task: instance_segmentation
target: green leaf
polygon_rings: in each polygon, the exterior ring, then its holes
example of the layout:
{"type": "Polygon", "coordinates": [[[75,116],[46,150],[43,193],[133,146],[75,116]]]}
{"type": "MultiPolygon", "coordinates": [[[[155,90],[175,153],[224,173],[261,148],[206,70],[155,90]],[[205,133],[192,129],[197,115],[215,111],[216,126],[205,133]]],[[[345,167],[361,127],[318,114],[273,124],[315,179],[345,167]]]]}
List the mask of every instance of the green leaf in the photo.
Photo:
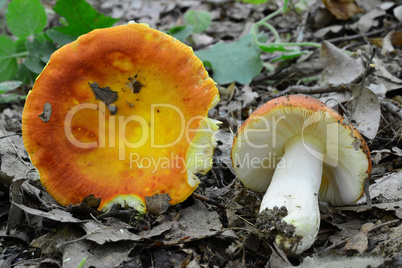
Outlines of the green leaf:
{"type": "Polygon", "coordinates": [[[37,34],[35,37],[36,40],[42,42],[48,41],[52,41],[47,35],[45,32],[40,32],[42,33],[37,34]]]}
{"type": "Polygon", "coordinates": [[[270,43],[272,44],[264,44],[258,45],[261,50],[268,53],[271,53],[279,51],[286,52],[291,52],[295,51],[291,49],[287,49],[287,48],[281,45],[277,45],[274,43],[270,43]]]}
{"type": "Polygon", "coordinates": [[[56,49],[53,43],[44,39],[40,38],[36,38],[30,42],[28,41],[26,44],[29,54],[27,58],[23,64],[31,71],[37,74],[41,73],[46,64],[49,60],[51,55],[56,49]]]}
{"type": "Polygon", "coordinates": [[[22,83],[21,81],[6,81],[4,82],[0,82],[0,94],[13,90],[19,87],[22,83]]]}
{"type": "Polygon", "coordinates": [[[193,26],[193,29],[194,33],[200,33],[204,31],[210,26],[211,22],[211,16],[209,12],[203,11],[188,10],[184,15],[184,18],[189,25],[193,26]]]}
{"type": "Polygon", "coordinates": [[[167,31],[167,35],[168,34],[182,42],[184,42],[186,38],[188,38],[192,32],[193,30],[193,26],[189,25],[185,25],[187,26],[176,26],[171,28],[167,31]]]}
{"type": "Polygon", "coordinates": [[[251,82],[252,78],[260,74],[262,67],[262,60],[260,59],[261,51],[253,42],[251,34],[244,36],[238,41],[230,43],[219,43],[213,46],[210,49],[194,52],[204,63],[208,64],[212,67],[214,80],[219,84],[226,84],[234,82],[238,82],[242,84],[247,84],[251,82]]]}
{"type": "Polygon", "coordinates": [[[288,60],[300,57],[300,56],[305,54],[308,52],[304,51],[291,51],[293,52],[283,54],[279,57],[272,60],[271,61],[271,62],[275,62],[283,60],[288,60]]]}
{"type": "Polygon", "coordinates": [[[25,39],[18,39],[14,41],[14,45],[16,49],[16,53],[22,53],[27,51],[26,45],[26,41],[27,39],[23,38],[25,39]]]}
{"type": "Polygon", "coordinates": [[[53,28],[51,28],[47,30],[46,33],[49,37],[51,39],[55,42],[61,46],[72,42],[76,40],[77,38],[78,37],[62,33],[53,28]]]}
{"type": "Polygon", "coordinates": [[[18,67],[18,72],[16,76],[16,79],[23,82],[24,84],[28,84],[34,81],[38,75],[39,74],[35,74],[31,71],[23,64],[19,64],[18,67]]]}
{"type": "Polygon", "coordinates": [[[58,0],[55,5],[53,9],[59,14],[64,17],[66,21],[62,24],[66,25],[62,27],[53,28],[65,34],[74,36],[78,36],[89,32],[93,30],[93,29],[110,27],[119,20],[98,13],[91,5],[84,0],[58,0]]]}
{"type": "Polygon", "coordinates": [[[47,18],[45,10],[39,0],[12,0],[9,5],[6,16],[7,20],[7,25],[12,34],[20,38],[24,38],[37,33],[41,32],[45,27],[47,22],[47,18]]]}
{"type": "Polygon", "coordinates": [[[0,103],[6,103],[17,100],[26,98],[26,96],[23,96],[18,94],[12,93],[8,93],[8,92],[17,88],[20,86],[21,86],[22,82],[20,81],[7,81],[5,82],[0,82],[0,103]]]}
{"type": "Polygon", "coordinates": [[[4,94],[0,95],[0,103],[7,103],[18,100],[26,99],[26,96],[25,96],[18,94],[12,93],[14,94],[4,94]]]}
{"type": "Polygon", "coordinates": [[[16,53],[16,49],[15,45],[12,40],[5,36],[6,35],[1,35],[0,38],[0,81],[3,81],[12,79],[16,75],[18,68],[17,60],[12,56],[16,53]]]}

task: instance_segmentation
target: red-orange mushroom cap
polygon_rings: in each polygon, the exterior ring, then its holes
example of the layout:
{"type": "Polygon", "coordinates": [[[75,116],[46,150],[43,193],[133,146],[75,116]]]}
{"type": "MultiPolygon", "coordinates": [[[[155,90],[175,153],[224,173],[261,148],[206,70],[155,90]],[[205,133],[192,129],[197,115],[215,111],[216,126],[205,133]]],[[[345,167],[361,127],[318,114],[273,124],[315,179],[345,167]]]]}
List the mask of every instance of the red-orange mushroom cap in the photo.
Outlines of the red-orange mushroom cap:
{"type": "Polygon", "coordinates": [[[168,193],[172,204],[182,202],[192,193],[199,183],[196,173],[205,173],[211,168],[213,151],[216,144],[215,137],[218,122],[207,117],[208,110],[219,101],[219,94],[214,82],[208,75],[202,63],[194,54],[191,48],[170,36],[141,24],[131,24],[95,30],[62,47],[54,53],[29,94],[24,109],[22,121],[23,140],[32,162],[39,172],[41,181],[48,192],[62,205],[76,204],[91,193],[101,198],[100,209],[107,210],[115,203],[125,204],[145,212],[145,196],[168,193]]]}
{"type": "Polygon", "coordinates": [[[370,154],[367,144],[357,130],[340,115],[320,101],[308,96],[296,95],[291,95],[274,99],[266,103],[259,108],[243,123],[234,140],[231,155],[233,164],[236,174],[246,187],[258,191],[266,191],[261,204],[260,213],[267,209],[286,206],[288,215],[281,220],[294,226],[296,231],[291,238],[285,233],[280,233],[276,238],[276,242],[288,255],[301,253],[312,245],[318,232],[320,221],[318,198],[333,205],[343,205],[355,203],[362,195],[364,180],[368,177],[372,167],[370,154]]]}

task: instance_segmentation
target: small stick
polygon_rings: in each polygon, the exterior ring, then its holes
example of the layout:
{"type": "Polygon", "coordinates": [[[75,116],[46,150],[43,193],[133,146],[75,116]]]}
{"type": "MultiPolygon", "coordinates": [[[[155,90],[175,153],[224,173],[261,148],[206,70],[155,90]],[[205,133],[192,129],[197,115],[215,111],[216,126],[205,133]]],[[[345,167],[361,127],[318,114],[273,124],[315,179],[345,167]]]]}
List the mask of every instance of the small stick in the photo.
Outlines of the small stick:
{"type": "Polygon", "coordinates": [[[11,134],[3,136],[0,137],[0,139],[5,138],[11,137],[14,136],[20,136],[20,134],[14,133],[16,134],[11,134]]]}
{"type": "Polygon", "coordinates": [[[385,29],[378,29],[380,30],[376,30],[369,32],[368,32],[364,34],[358,34],[347,36],[343,36],[330,39],[327,40],[328,42],[333,43],[347,41],[349,41],[366,37],[383,33],[384,31],[385,33],[385,29]]]}
{"type": "Polygon", "coordinates": [[[382,99],[380,101],[383,106],[393,114],[397,116],[401,119],[402,119],[402,109],[397,106],[392,102],[388,100],[382,99]]]}
{"type": "Polygon", "coordinates": [[[196,198],[203,201],[219,207],[223,209],[226,209],[226,206],[211,199],[202,195],[196,194],[198,193],[194,193],[191,195],[196,198]]]}
{"type": "MultiPolygon", "coordinates": [[[[5,136],[4,136],[10,144],[14,150],[15,152],[15,154],[24,165],[29,169],[31,169],[31,168],[22,158],[19,154],[16,147],[15,146],[13,142],[9,139],[8,135],[7,135],[5,136]]],[[[6,130],[4,126],[1,124],[0,123],[1,129],[1,133],[2,133],[6,134],[6,130]]]]}
{"type": "Polygon", "coordinates": [[[380,224],[379,224],[367,230],[367,233],[383,227],[385,226],[394,224],[399,222],[400,220],[401,219],[398,219],[390,221],[380,224]]]}
{"type": "Polygon", "coordinates": [[[351,91],[351,86],[349,85],[334,85],[318,86],[314,86],[310,87],[302,85],[294,85],[296,86],[291,86],[286,89],[275,94],[270,95],[270,97],[274,98],[285,95],[290,94],[316,94],[334,92],[338,92],[351,91]]]}

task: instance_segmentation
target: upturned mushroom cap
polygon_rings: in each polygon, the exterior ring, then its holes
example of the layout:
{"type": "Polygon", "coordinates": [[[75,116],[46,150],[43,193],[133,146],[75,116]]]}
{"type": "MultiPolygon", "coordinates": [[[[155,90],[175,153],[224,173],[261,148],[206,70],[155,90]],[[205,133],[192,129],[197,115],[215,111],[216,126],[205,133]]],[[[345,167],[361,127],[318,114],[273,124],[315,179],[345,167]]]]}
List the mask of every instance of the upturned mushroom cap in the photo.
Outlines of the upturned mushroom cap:
{"type": "Polygon", "coordinates": [[[219,101],[218,90],[199,59],[194,54],[192,49],[170,36],[141,24],[129,24],[105,29],[95,30],[62,47],[54,53],[27,98],[22,120],[22,127],[24,143],[32,162],[39,171],[41,180],[46,189],[59,203],[66,205],[79,203],[85,197],[91,194],[101,198],[100,208],[107,209],[114,203],[128,204],[140,211],[145,211],[145,196],[168,193],[172,204],[184,201],[200,183],[194,173],[207,171],[211,168],[213,150],[216,143],[214,135],[217,130],[217,122],[207,117],[208,110],[219,101]]]}
{"type": "Polygon", "coordinates": [[[371,158],[367,144],[357,130],[340,115],[321,102],[311,97],[299,95],[291,95],[277,98],[268,102],[252,113],[239,130],[234,140],[231,154],[234,168],[239,179],[250,189],[263,192],[267,190],[280,159],[284,153],[284,146],[292,137],[300,135],[310,135],[319,139],[325,144],[325,149],[322,179],[319,194],[321,200],[334,205],[340,205],[351,204],[357,201],[363,194],[363,184],[365,179],[371,171],[371,158]]]}

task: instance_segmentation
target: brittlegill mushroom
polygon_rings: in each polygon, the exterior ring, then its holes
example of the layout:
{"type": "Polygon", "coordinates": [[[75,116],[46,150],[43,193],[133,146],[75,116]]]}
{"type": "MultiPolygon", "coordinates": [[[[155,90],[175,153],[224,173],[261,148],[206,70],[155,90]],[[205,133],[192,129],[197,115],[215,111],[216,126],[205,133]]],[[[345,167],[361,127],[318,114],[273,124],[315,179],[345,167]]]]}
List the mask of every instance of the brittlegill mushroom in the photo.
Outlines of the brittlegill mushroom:
{"type": "Polygon", "coordinates": [[[243,124],[239,130],[234,140],[231,154],[233,166],[238,177],[246,187],[259,192],[266,191],[262,200],[257,221],[257,227],[264,231],[265,235],[271,236],[276,244],[288,255],[299,254],[312,246],[318,233],[320,222],[320,216],[318,198],[323,201],[336,206],[351,204],[357,201],[363,195],[363,183],[371,171],[371,159],[368,147],[364,140],[357,130],[340,115],[320,101],[308,96],[296,95],[278,97],[266,103],[255,111],[251,115],[243,124]]]}
{"type": "Polygon", "coordinates": [[[146,212],[145,197],[169,193],[171,205],[184,201],[195,189],[200,182],[195,173],[205,173],[211,168],[213,151],[216,144],[215,136],[219,122],[207,117],[208,112],[219,100],[218,90],[199,59],[195,56],[191,48],[170,36],[144,24],[130,23],[125,25],[91,31],[54,52],[44,70],[38,77],[27,98],[22,117],[22,128],[24,144],[46,190],[62,205],[77,204],[87,196],[93,194],[102,200],[99,209],[108,210],[114,204],[128,205],[142,212],[146,212]]]}

